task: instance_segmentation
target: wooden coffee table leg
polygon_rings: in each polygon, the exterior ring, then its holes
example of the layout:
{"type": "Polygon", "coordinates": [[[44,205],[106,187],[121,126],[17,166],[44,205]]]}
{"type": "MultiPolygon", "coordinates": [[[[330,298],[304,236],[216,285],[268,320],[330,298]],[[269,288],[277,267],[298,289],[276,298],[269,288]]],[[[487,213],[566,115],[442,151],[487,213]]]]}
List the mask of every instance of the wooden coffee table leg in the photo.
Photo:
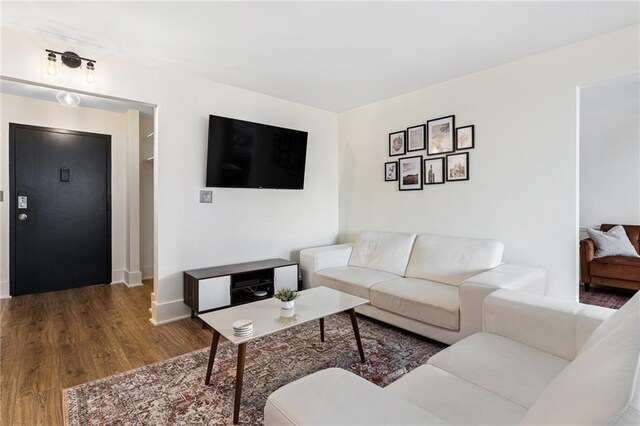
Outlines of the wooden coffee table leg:
{"type": "Polygon", "coordinates": [[[247,347],[247,343],[241,343],[238,348],[237,370],[236,375],[235,393],[234,406],[234,412],[233,423],[238,425],[239,419],[239,413],[241,401],[242,390],[244,369],[245,365],[245,360],[247,347]]]}
{"type": "Polygon", "coordinates": [[[323,342],[325,341],[324,326],[324,318],[320,318],[320,328],[321,342],[323,342]]]}
{"type": "Polygon", "coordinates": [[[348,311],[350,316],[358,348],[362,364],[363,363],[365,362],[365,357],[363,348],[361,340],[358,326],[357,321],[355,309],[351,309],[348,311]]]}
{"type": "Polygon", "coordinates": [[[205,385],[209,385],[213,366],[217,350],[217,348],[220,336],[219,332],[214,329],[213,330],[212,342],[209,359],[206,376],[205,381],[205,385]]]}

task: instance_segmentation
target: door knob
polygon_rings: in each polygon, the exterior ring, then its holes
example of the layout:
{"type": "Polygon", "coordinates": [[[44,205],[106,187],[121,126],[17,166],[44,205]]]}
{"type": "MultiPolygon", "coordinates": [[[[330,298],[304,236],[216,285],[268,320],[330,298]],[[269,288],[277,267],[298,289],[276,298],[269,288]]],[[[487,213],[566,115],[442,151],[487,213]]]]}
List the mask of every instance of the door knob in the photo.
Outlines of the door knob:
{"type": "Polygon", "coordinates": [[[27,214],[23,213],[22,213],[18,215],[18,220],[23,221],[24,221],[28,218],[27,214]]]}

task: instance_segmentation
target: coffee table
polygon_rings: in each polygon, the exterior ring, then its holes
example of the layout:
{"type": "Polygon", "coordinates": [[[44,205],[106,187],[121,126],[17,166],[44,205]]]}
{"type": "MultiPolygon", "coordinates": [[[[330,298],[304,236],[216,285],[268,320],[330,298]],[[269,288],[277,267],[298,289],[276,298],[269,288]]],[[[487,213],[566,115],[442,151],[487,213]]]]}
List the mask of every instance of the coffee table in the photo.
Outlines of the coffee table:
{"type": "Polygon", "coordinates": [[[345,311],[349,313],[361,361],[365,363],[365,357],[358,328],[355,307],[369,303],[368,300],[325,287],[317,287],[311,289],[300,291],[300,297],[296,300],[293,315],[288,317],[292,312],[280,309],[280,301],[274,298],[263,300],[203,314],[198,317],[213,329],[213,334],[209,361],[205,380],[205,384],[209,385],[218,344],[221,335],[238,347],[233,424],[238,423],[242,389],[244,368],[248,342],[310,321],[319,320],[321,341],[324,342],[324,317],[345,311]],[[253,321],[253,334],[246,337],[234,337],[232,324],[239,319],[247,319],[253,321]]]}

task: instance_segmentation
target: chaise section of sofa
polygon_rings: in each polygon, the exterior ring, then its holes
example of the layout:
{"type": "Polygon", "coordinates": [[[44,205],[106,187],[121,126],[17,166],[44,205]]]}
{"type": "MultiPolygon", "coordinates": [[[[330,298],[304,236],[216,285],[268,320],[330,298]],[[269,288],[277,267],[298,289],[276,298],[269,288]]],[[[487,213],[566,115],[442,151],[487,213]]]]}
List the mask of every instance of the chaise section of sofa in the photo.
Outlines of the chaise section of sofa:
{"type": "Polygon", "coordinates": [[[273,412],[289,412],[288,425],[314,424],[332,425],[393,424],[395,415],[403,425],[405,409],[417,417],[416,408],[433,417],[417,420],[414,424],[503,425],[523,424],[528,425],[635,425],[640,424],[640,292],[618,311],[516,291],[503,289],[491,293],[484,301],[483,331],[466,338],[433,356],[426,365],[417,368],[383,389],[347,371],[335,369],[321,371],[280,388],[269,397],[265,409],[265,426],[280,424],[273,416],[273,412]],[[335,383],[330,392],[316,393],[316,383],[335,383]],[[313,401],[313,410],[293,406],[304,401],[313,401]],[[371,404],[362,396],[377,393],[371,404]],[[397,400],[408,402],[413,408],[403,407],[397,400]],[[385,394],[390,397],[386,405],[385,394]]]}
{"type": "Polygon", "coordinates": [[[362,231],[354,243],[301,250],[300,259],[305,287],[325,286],[368,299],[371,303],[356,309],[360,313],[448,344],[481,330],[482,304],[486,296],[497,289],[508,288],[543,295],[546,283],[546,272],[542,269],[518,265],[502,264],[503,244],[497,240],[394,232],[362,231]]]}

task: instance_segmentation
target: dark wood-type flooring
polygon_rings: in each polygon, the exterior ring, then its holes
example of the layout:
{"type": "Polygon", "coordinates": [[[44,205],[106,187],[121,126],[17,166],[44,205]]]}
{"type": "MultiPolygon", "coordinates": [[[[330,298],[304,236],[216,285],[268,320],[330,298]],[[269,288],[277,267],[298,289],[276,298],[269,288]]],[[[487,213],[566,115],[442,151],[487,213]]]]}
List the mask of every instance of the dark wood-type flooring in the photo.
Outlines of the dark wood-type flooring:
{"type": "Polygon", "coordinates": [[[56,292],[22,296],[0,300],[0,425],[57,425],[63,423],[62,404],[62,389],[160,361],[210,345],[211,331],[202,330],[198,320],[184,320],[156,327],[149,322],[150,294],[152,290],[152,281],[146,281],[144,286],[128,288],[123,284],[92,286],[56,292]]]}

